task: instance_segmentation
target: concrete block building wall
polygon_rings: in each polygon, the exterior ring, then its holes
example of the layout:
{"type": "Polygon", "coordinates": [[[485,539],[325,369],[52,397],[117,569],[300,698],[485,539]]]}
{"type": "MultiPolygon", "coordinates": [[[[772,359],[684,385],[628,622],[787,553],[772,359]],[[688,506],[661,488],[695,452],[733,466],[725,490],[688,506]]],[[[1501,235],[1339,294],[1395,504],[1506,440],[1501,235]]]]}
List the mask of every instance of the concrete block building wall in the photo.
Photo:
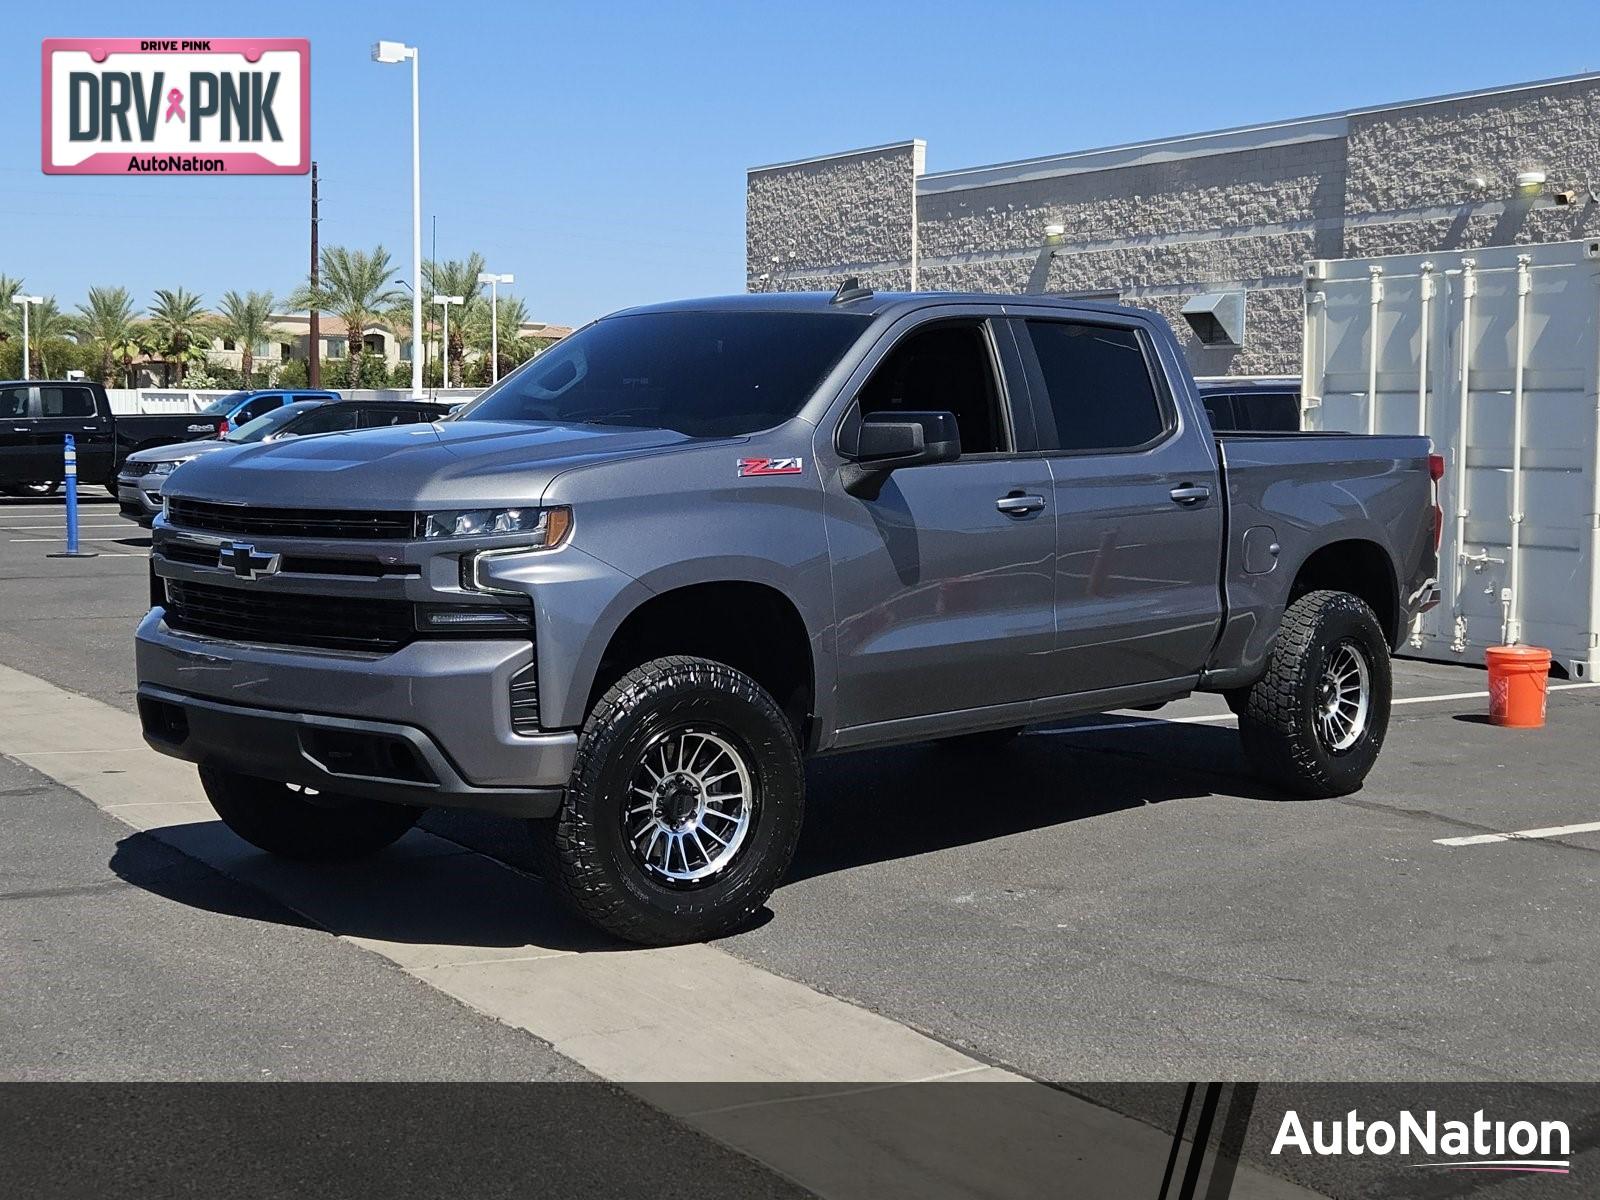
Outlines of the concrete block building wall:
{"type": "Polygon", "coordinates": [[[1600,236],[1600,205],[1588,189],[1600,186],[1600,74],[1237,129],[931,174],[923,172],[923,143],[911,142],[754,169],[747,183],[747,271],[750,290],[831,289],[851,273],[873,288],[1049,292],[1103,296],[1153,308],[1168,317],[1199,374],[1271,374],[1299,372],[1303,264],[1306,260],[1600,236]],[[1236,290],[1246,293],[1246,328],[1242,346],[1206,347],[1190,331],[1179,310],[1195,294],[1236,290]],[[1516,175],[1543,169],[1548,182],[1536,192],[1518,190],[1516,175]],[[1064,233],[1047,239],[1045,226],[1062,225],[1064,233]]]}

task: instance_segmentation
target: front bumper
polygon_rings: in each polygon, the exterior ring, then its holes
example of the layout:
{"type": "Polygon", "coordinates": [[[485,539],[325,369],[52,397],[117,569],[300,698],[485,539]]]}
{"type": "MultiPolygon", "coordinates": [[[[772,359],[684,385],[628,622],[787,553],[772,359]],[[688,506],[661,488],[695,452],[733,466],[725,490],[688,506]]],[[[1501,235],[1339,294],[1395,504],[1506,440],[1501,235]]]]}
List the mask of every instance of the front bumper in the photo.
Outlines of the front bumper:
{"type": "Polygon", "coordinates": [[[521,736],[511,729],[510,677],[533,661],[533,647],[525,640],[423,640],[383,656],[279,647],[187,635],[168,628],[158,607],[141,622],[135,639],[140,706],[147,741],[157,750],[182,759],[327,790],[407,803],[469,808],[527,817],[553,814],[576,758],[577,735],[570,731],[521,736]]]}
{"type": "Polygon", "coordinates": [[[133,477],[120,474],[116,480],[120,515],[148,526],[162,509],[162,483],[166,476],[151,474],[133,477]]]}

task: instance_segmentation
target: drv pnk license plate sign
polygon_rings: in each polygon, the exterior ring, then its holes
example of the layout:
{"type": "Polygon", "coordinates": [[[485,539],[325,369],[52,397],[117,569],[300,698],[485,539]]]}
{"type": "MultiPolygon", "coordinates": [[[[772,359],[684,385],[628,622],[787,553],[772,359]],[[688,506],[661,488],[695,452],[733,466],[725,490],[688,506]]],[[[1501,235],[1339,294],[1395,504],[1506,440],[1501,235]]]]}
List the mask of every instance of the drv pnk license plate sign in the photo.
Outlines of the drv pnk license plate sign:
{"type": "Polygon", "coordinates": [[[305,39],[46,39],[42,49],[42,167],[49,174],[178,175],[304,174],[310,163],[309,42],[305,39]]]}

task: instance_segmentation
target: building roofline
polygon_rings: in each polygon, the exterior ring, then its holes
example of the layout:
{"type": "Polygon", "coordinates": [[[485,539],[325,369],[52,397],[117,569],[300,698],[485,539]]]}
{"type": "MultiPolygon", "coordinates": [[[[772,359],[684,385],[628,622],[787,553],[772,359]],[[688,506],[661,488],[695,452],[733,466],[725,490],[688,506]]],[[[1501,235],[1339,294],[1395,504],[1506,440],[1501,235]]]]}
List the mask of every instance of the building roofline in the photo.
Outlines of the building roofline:
{"type": "Polygon", "coordinates": [[[909,148],[918,153],[925,150],[925,139],[913,138],[874,146],[853,149],[781,162],[766,164],[747,168],[747,174],[794,167],[887,151],[909,148]]]}
{"type": "Polygon", "coordinates": [[[924,174],[918,181],[918,194],[930,194],[1202,156],[1260,149],[1344,136],[1350,118],[1464,100],[1496,96],[1580,82],[1600,81],[1600,72],[1583,73],[1368,106],[1298,118],[1233,127],[924,174]]]}

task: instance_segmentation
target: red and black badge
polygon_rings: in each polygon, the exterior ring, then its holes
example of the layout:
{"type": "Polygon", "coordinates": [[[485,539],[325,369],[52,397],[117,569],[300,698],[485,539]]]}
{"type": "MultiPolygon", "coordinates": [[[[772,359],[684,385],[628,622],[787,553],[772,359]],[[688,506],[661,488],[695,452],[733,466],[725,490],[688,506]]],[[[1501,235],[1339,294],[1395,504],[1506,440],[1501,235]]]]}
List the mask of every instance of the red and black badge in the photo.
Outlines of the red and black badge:
{"type": "Polygon", "coordinates": [[[803,459],[799,457],[753,457],[740,459],[738,465],[738,477],[758,477],[799,474],[803,472],[803,459]]]}

